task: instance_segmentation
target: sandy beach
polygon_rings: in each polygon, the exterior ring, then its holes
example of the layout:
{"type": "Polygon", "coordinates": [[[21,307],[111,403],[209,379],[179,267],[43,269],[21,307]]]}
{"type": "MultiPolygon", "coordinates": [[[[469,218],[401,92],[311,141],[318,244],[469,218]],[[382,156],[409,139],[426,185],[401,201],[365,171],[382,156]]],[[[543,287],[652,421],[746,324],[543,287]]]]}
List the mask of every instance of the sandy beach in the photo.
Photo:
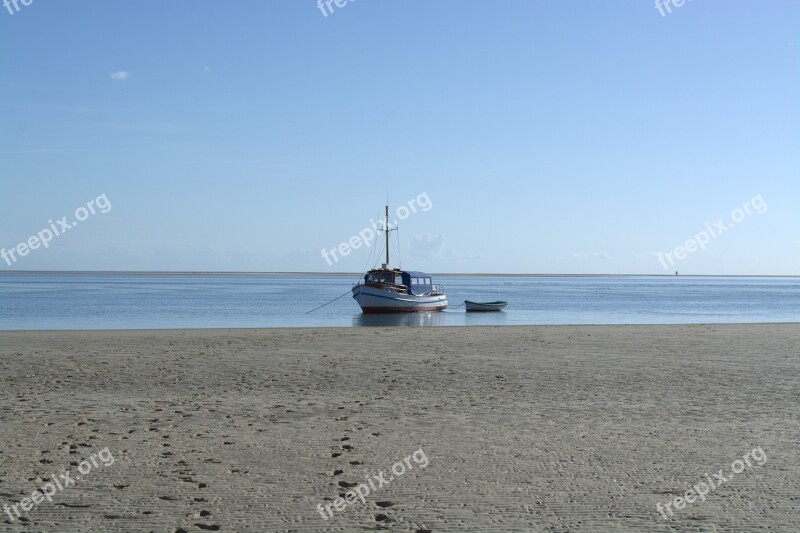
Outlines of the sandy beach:
{"type": "Polygon", "coordinates": [[[800,324],[752,325],[483,327],[21,332],[0,332],[0,499],[3,531],[373,531],[798,531],[800,523],[800,324]]]}

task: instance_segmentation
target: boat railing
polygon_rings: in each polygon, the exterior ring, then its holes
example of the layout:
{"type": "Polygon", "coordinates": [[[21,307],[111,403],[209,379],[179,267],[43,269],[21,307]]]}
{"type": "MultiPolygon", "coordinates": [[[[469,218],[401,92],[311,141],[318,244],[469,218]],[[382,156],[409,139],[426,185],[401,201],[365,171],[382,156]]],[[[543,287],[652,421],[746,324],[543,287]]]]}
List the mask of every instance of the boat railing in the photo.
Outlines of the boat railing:
{"type": "Polygon", "coordinates": [[[436,284],[432,285],[432,292],[431,290],[432,295],[441,295],[445,294],[444,289],[444,285],[440,284],[436,284]]]}

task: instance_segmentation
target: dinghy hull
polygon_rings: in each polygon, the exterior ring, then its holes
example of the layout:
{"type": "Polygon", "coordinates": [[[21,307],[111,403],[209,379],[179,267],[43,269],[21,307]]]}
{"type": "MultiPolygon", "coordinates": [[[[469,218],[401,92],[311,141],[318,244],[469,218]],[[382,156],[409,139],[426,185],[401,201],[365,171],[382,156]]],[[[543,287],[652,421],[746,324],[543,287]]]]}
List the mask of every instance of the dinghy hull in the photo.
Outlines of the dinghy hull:
{"type": "Polygon", "coordinates": [[[500,311],[507,306],[507,302],[502,301],[488,302],[474,302],[465,300],[466,311],[471,312],[487,312],[500,311]]]}

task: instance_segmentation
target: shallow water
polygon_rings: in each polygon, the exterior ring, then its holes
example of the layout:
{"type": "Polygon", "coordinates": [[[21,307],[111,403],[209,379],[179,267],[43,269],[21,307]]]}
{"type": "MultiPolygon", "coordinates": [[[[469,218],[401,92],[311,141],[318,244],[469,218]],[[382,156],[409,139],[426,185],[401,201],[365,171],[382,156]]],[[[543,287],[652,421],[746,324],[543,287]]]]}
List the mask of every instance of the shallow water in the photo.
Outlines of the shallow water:
{"type": "Polygon", "coordinates": [[[635,276],[537,277],[434,277],[434,283],[444,283],[450,306],[445,312],[392,315],[364,315],[349,294],[309,315],[305,312],[348,292],[357,277],[244,274],[94,274],[18,273],[0,272],[0,329],[108,329],[240,327],[338,327],[394,325],[429,326],[564,324],[800,322],[800,278],[736,277],[639,277],[635,276]],[[506,300],[509,306],[501,313],[464,313],[463,300],[506,300]]]}

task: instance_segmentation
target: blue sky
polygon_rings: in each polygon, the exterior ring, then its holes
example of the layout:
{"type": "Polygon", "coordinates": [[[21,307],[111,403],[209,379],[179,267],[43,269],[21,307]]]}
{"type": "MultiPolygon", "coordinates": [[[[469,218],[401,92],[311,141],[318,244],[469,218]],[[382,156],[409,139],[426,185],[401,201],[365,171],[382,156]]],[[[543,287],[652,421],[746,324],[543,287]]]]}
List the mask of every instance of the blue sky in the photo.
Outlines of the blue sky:
{"type": "Polygon", "coordinates": [[[401,1],[353,0],[324,17],[314,0],[210,1],[35,0],[12,14],[0,9],[0,248],[14,249],[56,220],[104,194],[113,208],[96,214],[10,264],[0,260],[3,270],[96,270],[360,271],[373,264],[365,246],[329,265],[320,253],[354,237],[382,212],[387,192],[394,208],[425,194],[431,205],[401,222],[399,236],[402,267],[439,272],[708,274],[800,274],[800,98],[798,48],[800,2],[693,0],[662,16],[651,1],[401,1]],[[664,269],[654,253],[671,253],[721,218],[729,229],[664,269]],[[758,196],[766,207],[731,224],[731,212],[758,196]]]}

